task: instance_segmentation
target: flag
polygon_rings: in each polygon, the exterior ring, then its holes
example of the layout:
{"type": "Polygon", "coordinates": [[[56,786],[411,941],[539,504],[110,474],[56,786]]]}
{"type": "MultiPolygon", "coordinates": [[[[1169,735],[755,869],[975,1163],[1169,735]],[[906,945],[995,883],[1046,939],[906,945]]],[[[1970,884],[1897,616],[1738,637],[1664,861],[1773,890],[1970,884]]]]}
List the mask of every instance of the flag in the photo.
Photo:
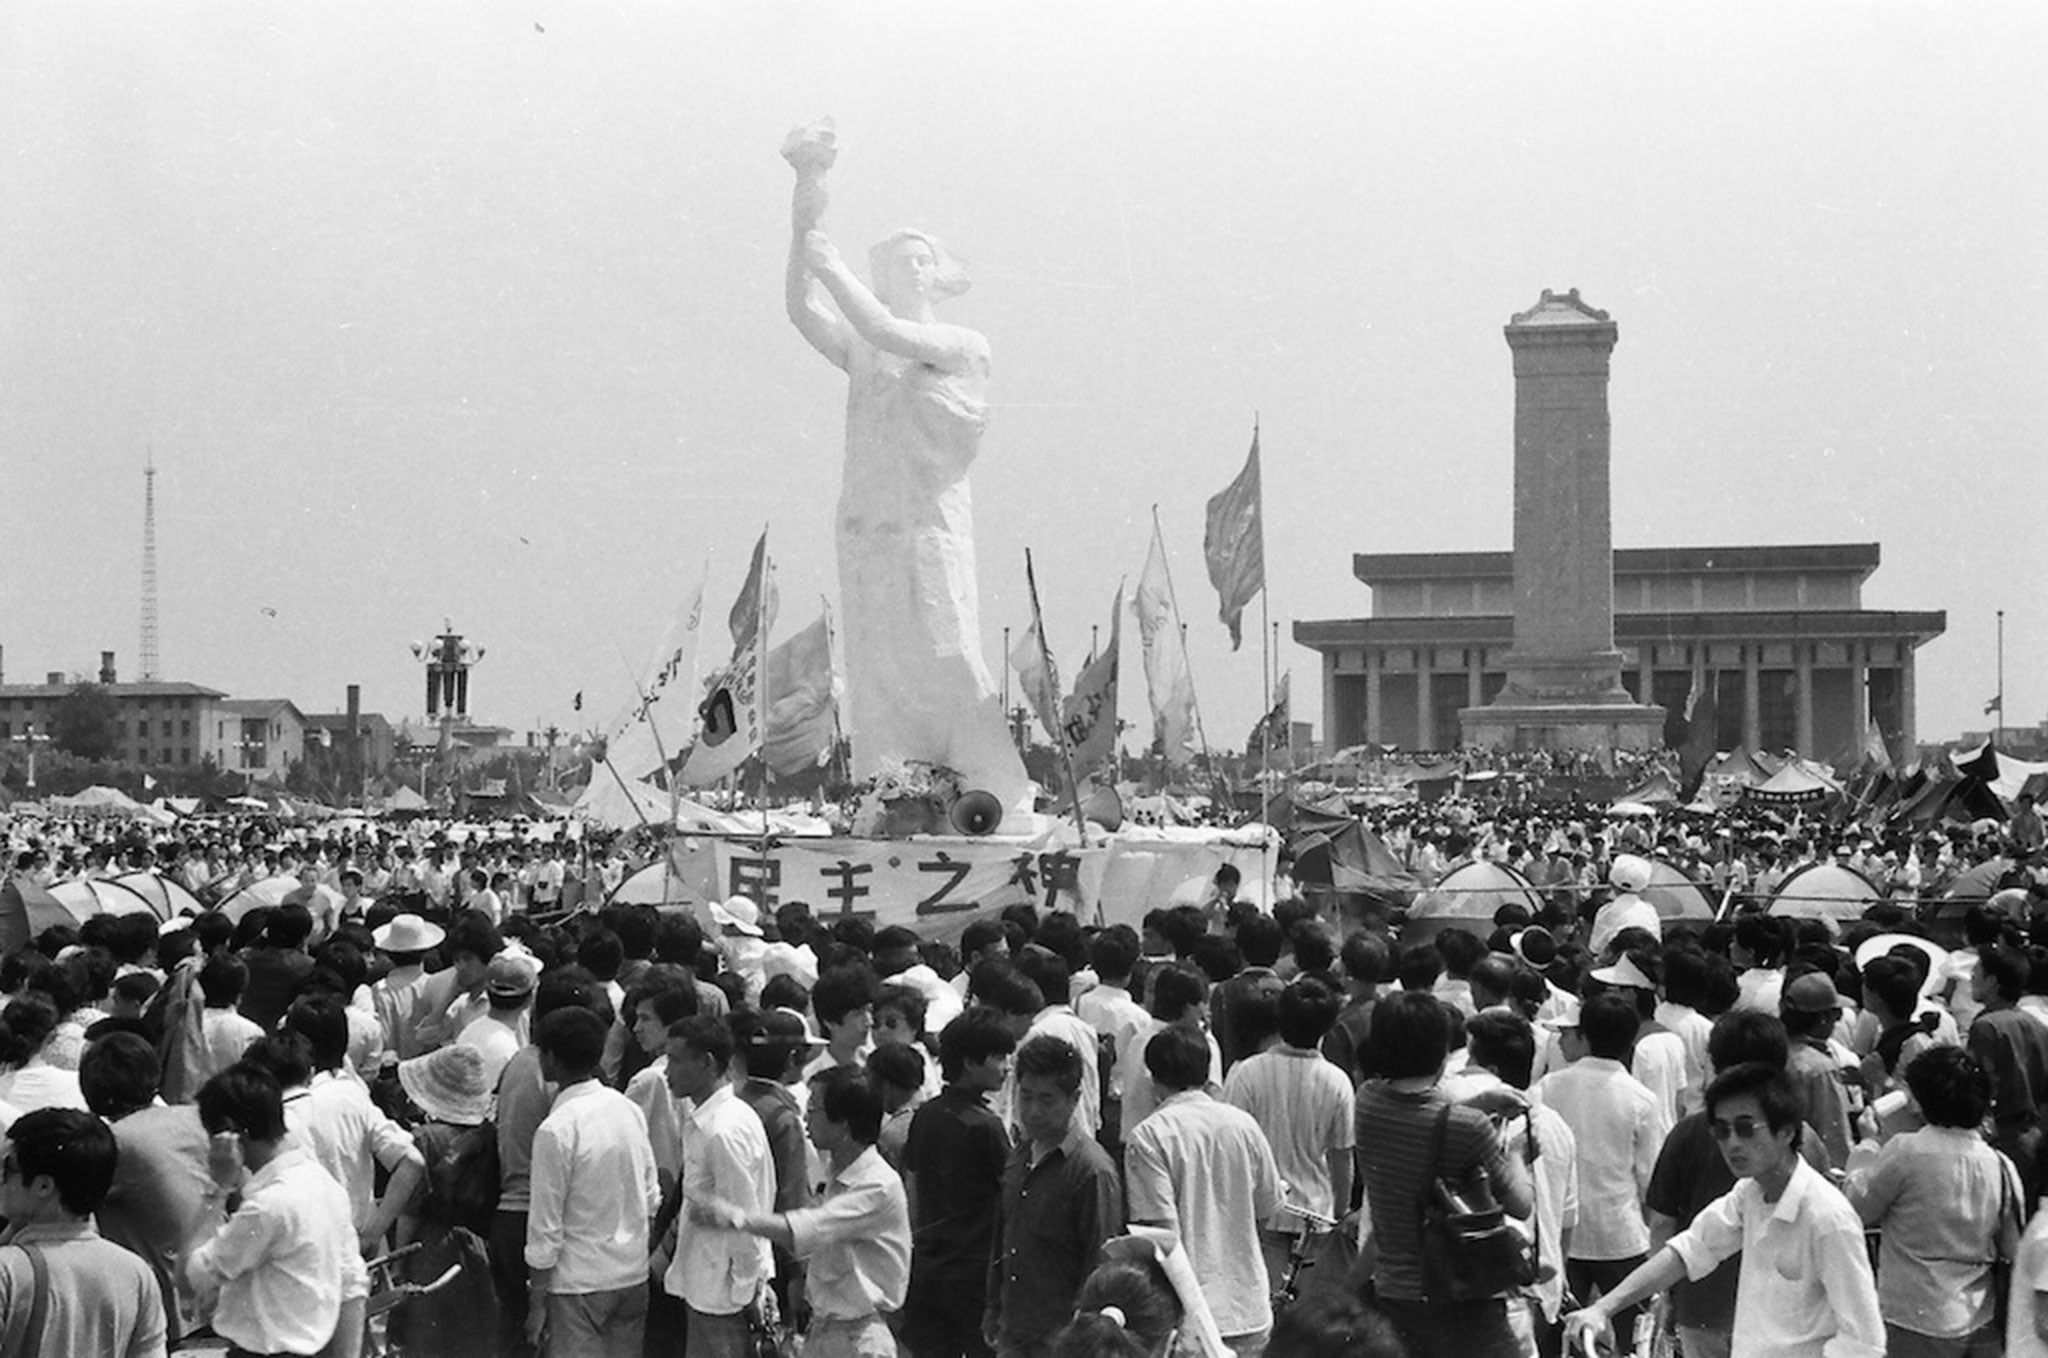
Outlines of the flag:
{"type": "Polygon", "coordinates": [[[583,708],[584,695],[582,690],[578,690],[575,694],[572,700],[572,710],[580,712],[583,708]]]}
{"type": "Polygon", "coordinates": [[[1689,799],[1698,790],[1706,769],[1718,752],[1718,687],[1715,672],[1707,671],[1704,691],[1697,680],[1690,690],[1684,707],[1685,733],[1680,749],[1682,795],[1689,799]]]}
{"type": "Polygon", "coordinates": [[[767,659],[769,701],[763,757],[777,775],[790,776],[824,763],[832,753],[837,736],[835,681],[828,616],[822,613],[815,623],[770,649],[767,659]]]}
{"type": "Polygon", "coordinates": [[[772,563],[767,556],[765,528],[740,596],[728,617],[736,645],[730,663],[707,684],[698,708],[699,733],[681,775],[689,786],[706,786],[733,773],[764,745],[767,715],[766,664],[768,635],[775,603],[772,563]]]}
{"type": "Polygon", "coordinates": [[[1155,521],[1152,545],[1132,603],[1140,631],[1149,702],[1153,713],[1155,737],[1169,766],[1185,766],[1192,757],[1195,708],[1193,685],[1177,617],[1161,534],[1155,521]]]}
{"type": "Polygon", "coordinates": [[[1219,593],[1221,619],[1230,632],[1234,651],[1241,645],[1241,620],[1244,607],[1265,587],[1258,433],[1256,427],[1245,467],[1227,488],[1207,501],[1204,549],[1209,578],[1219,593]]]}
{"type": "Polygon", "coordinates": [[[750,645],[757,629],[765,635],[772,627],[779,600],[766,547],[767,531],[765,527],[752,552],[748,575],[729,614],[728,622],[736,653],[750,645]]]}
{"type": "Polygon", "coordinates": [[[606,758],[618,775],[630,781],[643,779],[662,766],[665,758],[681,752],[683,736],[690,728],[689,718],[677,716],[678,705],[663,706],[664,700],[674,694],[686,694],[695,690],[703,583],[702,579],[686,598],[643,679],[636,683],[635,699],[627,711],[605,728],[606,758]]]}
{"type": "Polygon", "coordinates": [[[1246,740],[1246,755],[1259,754],[1274,749],[1285,750],[1288,744],[1291,718],[1290,689],[1291,673],[1282,675],[1278,685],[1275,704],[1254,727],[1246,740]]]}
{"type": "Polygon", "coordinates": [[[157,781],[152,775],[145,773],[142,779],[142,786],[145,791],[153,790],[157,785],[157,781]]]}
{"type": "Polygon", "coordinates": [[[1983,708],[1983,714],[1988,715],[1998,713],[2002,714],[2002,694],[1986,701],[1983,708]]]}
{"type": "Polygon", "coordinates": [[[1123,590],[1120,583],[1113,606],[1111,632],[1108,647],[1090,661],[1078,675],[1073,693],[1064,700],[1061,714],[1067,744],[1072,753],[1076,775],[1083,776],[1111,761],[1116,743],[1118,667],[1123,590]]]}
{"type": "Polygon", "coordinates": [[[1059,682],[1056,669],[1041,639],[1039,623],[1034,616],[1034,621],[1013,649],[1009,662],[1018,675],[1020,690],[1049,736],[1056,740],[1060,737],[1058,722],[1059,682]]]}
{"type": "Polygon", "coordinates": [[[1866,716],[1862,755],[1864,764],[1879,771],[1891,772],[1893,765],[1881,728],[1873,718],[1866,716]]]}

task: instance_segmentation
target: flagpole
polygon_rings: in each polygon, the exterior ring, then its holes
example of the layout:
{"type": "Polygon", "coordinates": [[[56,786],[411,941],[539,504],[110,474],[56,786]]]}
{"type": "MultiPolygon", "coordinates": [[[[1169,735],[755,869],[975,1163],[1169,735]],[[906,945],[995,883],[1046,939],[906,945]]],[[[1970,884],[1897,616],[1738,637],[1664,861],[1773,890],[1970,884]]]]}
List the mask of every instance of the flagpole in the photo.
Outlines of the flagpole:
{"type": "MultiPolygon", "coordinates": [[[[1272,711],[1272,678],[1271,667],[1274,637],[1271,624],[1268,619],[1268,590],[1262,585],[1260,590],[1262,647],[1262,685],[1264,692],[1263,710],[1269,718],[1272,711]]],[[[1262,826],[1269,824],[1270,806],[1270,762],[1271,732],[1264,729],[1261,733],[1260,772],[1260,822],[1262,826]]]]}
{"type": "MultiPolygon", "coordinates": [[[[759,760],[759,775],[757,783],[758,811],[762,819],[758,853],[763,860],[767,860],[769,849],[769,825],[766,806],[769,768],[767,756],[767,717],[771,700],[767,659],[769,650],[768,637],[771,621],[766,608],[773,568],[764,546],[762,574],[757,586],[756,607],[757,626],[754,640],[757,700],[755,706],[761,717],[760,744],[754,755],[759,760]]],[[[764,545],[769,525],[764,524],[762,538],[764,545]]]]}
{"type": "Polygon", "coordinates": [[[1213,782],[1219,778],[1200,712],[1198,693],[1193,679],[1191,660],[1186,643],[1187,627],[1178,604],[1177,593],[1172,580],[1170,565],[1163,547],[1163,533],[1160,528],[1157,503],[1152,508],[1156,537],[1161,544],[1160,561],[1167,582],[1169,601],[1172,608],[1181,643],[1183,668],[1187,674],[1189,691],[1197,735],[1204,761],[1208,768],[1213,782]]]}
{"type": "MultiPolygon", "coordinates": [[[[1082,847],[1086,846],[1088,838],[1077,778],[1064,722],[1058,719],[1058,709],[1054,706],[1055,734],[1068,778],[1074,818],[1082,847]]],[[[1043,623],[1031,553],[1028,547],[1026,553],[1027,582],[1041,655],[1040,660],[1048,677],[1056,675],[1043,623]]],[[[1061,698],[1055,688],[1052,700],[1056,705],[1061,698]]]]}
{"type": "Polygon", "coordinates": [[[1996,694],[1997,714],[1992,743],[1994,750],[2002,743],[2004,709],[2003,704],[2004,681],[2003,648],[2003,626],[2004,610],[2000,609],[1996,611],[1997,634],[1997,689],[1996,694]]]}

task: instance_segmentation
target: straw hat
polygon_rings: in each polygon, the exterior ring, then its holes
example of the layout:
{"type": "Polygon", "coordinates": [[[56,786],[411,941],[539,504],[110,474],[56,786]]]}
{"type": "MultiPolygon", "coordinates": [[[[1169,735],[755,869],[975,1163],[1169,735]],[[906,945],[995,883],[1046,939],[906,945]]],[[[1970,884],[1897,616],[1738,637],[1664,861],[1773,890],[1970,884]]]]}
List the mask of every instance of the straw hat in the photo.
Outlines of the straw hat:
{"type": "Polygon", "coordinates": [[[453,1124],[475,1126],[487,1120],[491,1112],[491,1094],[486,1084],[483,1054],[477,1048],[457,1043],[398,1064],[399,1081],[410,1099],[431,1118],[453,1124]]]}
{"type": "Polygon", "coordinates": [[[717,923],[724,927],[749,936],[760,937],[763,932],[759,923],[759,907],[745,895],[734,895],[722,903],[712,902],[709,907],[710,914],[717,923]]]}
{"type": "Polygon", "coordinates": [[[401,913],[372,933],[373,942],[378,949],[394,953],[424,952],[437,946],[445,939],[445,930],[440,926],[424,920],[417,914],[401,913]]]}

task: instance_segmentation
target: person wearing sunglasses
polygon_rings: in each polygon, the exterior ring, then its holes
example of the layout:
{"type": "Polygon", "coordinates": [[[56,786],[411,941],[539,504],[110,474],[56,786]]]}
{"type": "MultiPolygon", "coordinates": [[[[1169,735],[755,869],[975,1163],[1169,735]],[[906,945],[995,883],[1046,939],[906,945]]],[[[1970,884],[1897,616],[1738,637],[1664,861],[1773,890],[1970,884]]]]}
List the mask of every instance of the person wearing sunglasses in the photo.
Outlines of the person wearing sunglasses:
{"type": "Polygon", "coordinates": [[[1735,1353],[1809,1354],[1816,1358],[1878,1358],[1886,1353],[1886,1335],[1859,1218],[1843,1194],[1799,1155],[1802,1132],[1799,1101],[1782,1067],[1752,1061],[1718,1074],[1705,1093],[1710,1135],[1739,1182],[1609,1293],[1565,1319],[1565,1345],[1590,1353],[1602,1342],[1612,1343],[1612,1316],[1685,1278],[1698,1280],[1741,1251],[1732,1340],[1735,1353]]]}

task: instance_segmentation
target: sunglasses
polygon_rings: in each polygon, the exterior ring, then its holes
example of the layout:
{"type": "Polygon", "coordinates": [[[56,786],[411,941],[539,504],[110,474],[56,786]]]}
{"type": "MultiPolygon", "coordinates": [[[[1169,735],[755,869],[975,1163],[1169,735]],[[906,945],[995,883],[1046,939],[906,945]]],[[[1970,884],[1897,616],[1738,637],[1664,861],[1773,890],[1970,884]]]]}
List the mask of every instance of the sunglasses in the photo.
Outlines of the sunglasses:
{"type": "Polygon", "coordinates": [[[1768,1123],[1750,1115],[1742,1115],[1731,1120],[1713,1119],[1709,1121],[1709,1129],[1716,1142],[1725,1142],[1731,1139],[1750,1140],[1762,1133],[1767,1135],[1770,1130],[1768,1123]]]}

